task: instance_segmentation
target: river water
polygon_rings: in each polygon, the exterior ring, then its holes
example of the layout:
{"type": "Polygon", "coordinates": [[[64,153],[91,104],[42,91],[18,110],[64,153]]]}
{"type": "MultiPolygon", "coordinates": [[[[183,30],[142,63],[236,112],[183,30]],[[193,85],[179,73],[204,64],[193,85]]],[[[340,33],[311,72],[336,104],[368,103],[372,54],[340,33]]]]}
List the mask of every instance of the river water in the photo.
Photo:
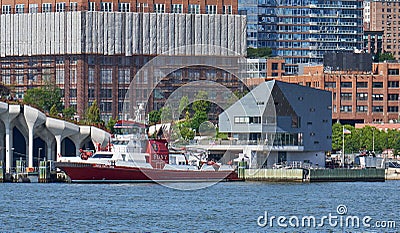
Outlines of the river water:
{"type": "MultiPolygon", "coordinates": [[[[63,183],[43,184],[0,184],[0,231],[5,232],[157,232],[400,232],[400,181],[388,181],[383,183],[279,183],[245,182],[221,183],[199,190],[185,191],[170,188],[156,184],[67,184],[63,183]],[[347,215],[359,219],[359,226],[345,221],[347,215]],[[311,217],[315,218],[315,227],[311,217]],[[278,218],[282,221],[278,225],[278,218]]],[[[191,184],[177,184],[183,189],[188,189],[191,184]]]]}

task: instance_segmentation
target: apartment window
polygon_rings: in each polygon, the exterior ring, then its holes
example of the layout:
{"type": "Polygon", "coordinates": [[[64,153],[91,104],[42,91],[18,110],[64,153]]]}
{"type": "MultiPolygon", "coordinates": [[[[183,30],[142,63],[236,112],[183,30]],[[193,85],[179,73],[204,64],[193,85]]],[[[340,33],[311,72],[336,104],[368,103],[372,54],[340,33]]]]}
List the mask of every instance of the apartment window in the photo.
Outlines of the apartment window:
{"type": "Polygon", "coordinates": [[[70,2],[70,11],[77,11],[78,5],[78,3],[76,2],[70,2]]]}
{"type": "Polygon", "coordinates": [[[118,83],[121,84],[129,84],[130,82],[130,70],[128,69],[122,69],[122,68],[118,70],[118,83]]]}
{"type": "Polygon", "coordinates": [[[100,92],[100,98],[112,98],[112,89],[101,89],[100,92]]]}
{"type": "Polygon", "coordinates": [[[66,6],[65,2],[59,2],[61,3],[56,3],[56,12],[64,12],[65,10],[65,4],[66,6]]]}
{"type": "Polygon", "coordinates": [[[232,14],[232,5],[224,5],[223,8],[223,14],[232,14]]]}
{"type": "Polygon", "coordinates": [[[96,3],[94,2],[89,2],[89,11],[96,11],[96,3]]]}
{"type": "Polygon", "coordinates": [[[77,96],[77,89],[70,89],[69,96],[71,98],[76,98],[77,96]]]}
{"type": "Polygon", "coordinates": [[[38,13],[38,4],[30,4],[29,7],[29,13],[38,13]]]}
{"type": "Polygon", "coordinates": [[[3,5],[2,8],[2,14],[11,14],[11,5],[3,5]]]}
{"type": "Polygon", "coordinates": [[[341,96],[341,100],[345,100],[344,101],[348,100],[352,100],[352,93],[341,93],[340,96],[341,96]]]}
{"type": "Polygon", "coordinates": [[[389,94],[388,96],[388,100],[391,101],[398,101],[399,99],[399,94],[389,94]]]}
{"type": "Polygon", "coordinates": [[[325,88],[336,88],[336,82],[325,82],[325,88]]]}
{"type": "Polygon", "coordinates": [[[165,13],[165,4],[154,4],[154,12],[157,13],[165,13]]]}
{"type": "Polygon", "coordinates": [[[191,14],[200,14],[200,5],[194,4],[189,4],[188,7],[188,13],[191,14]]]}
{"type": "Polygon", "coordinates": [[[43,3],[42,6],[42,13],[51,12],[52,10],[52,4],[50,3],[43,3]]]}
{"type": "Polygon", "coordinates": [[[248,124],[249,122],[249,117],[239,116],[241,117],[234,117],[234,123],[237,124],[248,124]]]}
{"type": "Polygon", "coordinates": [[[101,11],[104,12],[112,12],[112,10],[113,6],[112,8],[113,3],[111,2],[101,2],[101,11]]]}
{"type": "Polygon", "coordinates": [[[64,84],[64,81],[65,73],[64,69],[56,69],[56,84],[64,84]]]}
{"type": "Polygon", "coordinates": [[[383,101],[383,94],[372,94],[372,99],[375,101],[383,101]]]}
{"type": "Polygon", "coordinates": [[[130,3],[119,3],[119,12],[130,12],[130,3]]]}
{"type": "Polygon", "coordinates": [[[368,83],[366,82],[357,82],[356,85],[357,88],[367,88],[368,87],[368,83]]]}
{"type": "Polygon", "coordinates": [[[389,75],[399,75],[399,69],[389,69],[388,72],[389,75]]]}
{"type": "Polygon", "coordinates": [[[359,112],[367,112],[368,110],[368,106],[356,106],[356,111],[359,112]]]}
{"type": "Polygon", "coordinates": [[[102,70],[101,68],[100,74],[100,78],[101,84],[111,84],[112,82],[112,69],[103,68],[102,70]]]}
{"type": "Polygon", "coordinates": [[[383,112],[383,106],[373,106],[372,109],[373,112],[383,112]]]}
{"type": "Polygon", "coordinates": [[[368,100],[368,93],[357,93],[356,95],[356,99],[361,101],[365,101],[368,100]]]}
{"type": "Polygon", "coordinates": [[[95,72],[94,68],[89,68],[88,76],[88,80],[89,84],[93,84],[94,82],[95,76],[95,72]]]}
{"type": "Polygon", "coordinates": [[[341,87],[344,88],[352,88],[352,82],[341,82],[341,87]]]}
{"type": "Polygon", "coordinates": [[[340,106],[340,112],[352,112],[352,106],[350,105],[344,105],[340,106]]]}
{"type": "Polygon", "coordinates": [[[388,81],[388,87],[391,88],[399,88],[399,81],[388,81]]]}
{"type": "Polygon", "coordinates": [[[206,14],[217,14],[217,5],[206,5],[206,14]]]}
{"type": "Polygon", "coordinates": [[[278,63],[272,63],[272,70],[278,70],[278,63]]]}
{"type": "Polygon", "coordinates": [[[181,4],[172,4],[171,9],[171,13],[182,13],[183,11],[183,5],[181,4]]]}
{"type": "Polygon", "coordinates": [[[388,110],[386,111],[391,112],[398,112],[398,106],[388,106],[388,110]]]}
{"type": "Polygon", "coordinates": [[[15,7],[15,13],[18,14],[23,14],[24,12],[24,4],[17,4],[15,7]]]}
{"type": "Polygon", "coordinates": [[[383,82],[373,82],[373,88],[383,88],[383,82]]]}

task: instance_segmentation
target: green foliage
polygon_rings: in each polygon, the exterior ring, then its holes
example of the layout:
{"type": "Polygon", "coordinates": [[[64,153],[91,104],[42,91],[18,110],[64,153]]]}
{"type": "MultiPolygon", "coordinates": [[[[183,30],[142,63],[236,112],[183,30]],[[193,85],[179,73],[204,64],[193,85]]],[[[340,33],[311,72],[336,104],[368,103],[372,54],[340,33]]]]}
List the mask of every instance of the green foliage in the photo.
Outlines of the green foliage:
{"type": "Polygon", "coordinates": [[[247,58],[261,58],[270,57],[272,54],[272,49],[270,48],[247,48],[247,58]]]}
{"type": "MultiPolygon", "coordinates": [[[[355,153],[361,150],[367,150],[371,151],[374,150],[379,153],[386,149],[390,148],[391,149],[400,150],[400,131],[396,130],[388,130],[387,132],[379,130],[374,127],[366,126],[360,129],[356,129],[352,126],[348,125],[344,125],[346,129],[351,131],[351,134],[345,134],[345,153],[355,153]]],[[[343,136],[342,132],[343,128],[341,124],[337,123],[332,126],[332,150],[342,150],[343,136]]]]}
{"type": "Polygon", "coordinates": [[[116,119],[112,118],[111,117],[107,123],[106,128],[106,129],[112,133],[113,134],[117,133],[117,131],[114,127],[117,122],[117,117],[116,119]]]}
{"type": "Polygon", "coordinates": [[[100,116],[100,111],[97,105],[97,102],[96,99],[88,109],[86,112],[84,119],[85,123],[88,124],[97,124],[101,123],[100,116]]]}
{"type": "Polygon", "coordinates": [[[62,107],[60,90],[56,85],[52,84],[47,84],[43,86],[38,88],[33,88],[29,89],[25,92],[24,99],[24,103],[34,106],[43,111],[48,112],[49,112],[52,106],[55,105],[57,111],[60,111],[62,107]]]}
{"type": "Polygon", "coordinates": [[[161,110],[154,110],[150,112],[149,111],[149,115],[148,124],[150,125],[154,125],[158,123],[160,123],[161,119],[161,110]]]}
{"type": "Polygon", "coordinates": [[[394,58],[393,54],[389,53],[381,53],[383,54],[378,54],[378,58],[379,62],[387,61],[391,60],[395,60],[395,56],[394,58]]]}
{"type": "Polygon", "coordinates": [[[53,105],[50,109],[49,115],[52,117],[57,117],[58,113],[58,111],[56,105],[53,105]]]}
{"type": "Polygon", "coordinates": [[[221,139],[225,140],[228,139],[228,134],[227,133],[223,133],[219,132],[219,128],[217,128],[217,132],[216,137],[217,139],[221,139]]]}
{"type": "Polygon", "coordinates": [[[180,101],[178,110],[179,112],[179,114],[186,113],[188,111],[189,101],[188,96],[183,96],[180,101]]]}
{"type": "Polygon", "coordinates": [[[161,112],[161,123],[167,123],[172,122],[173,118],[172,111],[170,106],[165,105],[165,106],[162,107],[161,112]]]}
{"type": "Polygon", "coordinates": [[[75,114],[75,110],[74,108],[70,106],[70,107],[63,109],[62,114],[63,112],[63,118],[66,120],[72,120],[75,114]]]}
{"type": "Polygon", "coordinates": [[[211,103],[207,101],[208,99],[208,93],[205,91],[199,91],[195,97],[195,101],[192,105],[192,109],[196,112],[203,112],[207,113],[209,111],[211,103]]]}
{"type": "Polygon", "coordinates": [[[199,111],[201,112],[195,112],[190,122],[190,126],[192,129],[196,129],[196,132],[198,132],[200,124],[208,120],[207,112],[203,112],[199,111]]]}

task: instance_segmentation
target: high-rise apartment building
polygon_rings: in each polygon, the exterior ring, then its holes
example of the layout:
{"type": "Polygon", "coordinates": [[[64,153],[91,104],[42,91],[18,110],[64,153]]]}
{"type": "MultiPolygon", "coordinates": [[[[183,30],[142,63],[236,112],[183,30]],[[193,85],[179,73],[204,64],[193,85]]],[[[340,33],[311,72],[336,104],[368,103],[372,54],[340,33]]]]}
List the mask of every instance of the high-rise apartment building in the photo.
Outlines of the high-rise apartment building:
{"type": "Polygon", "coordinates": [[[322,63],[323,55],[327,52],[338,51],[351,51],[358,50],[363,48],[363,1],[344,1],[340,0],[336,1],[308,0],[303,1],[293,0],[280,0],[276,1],[266,0],[257,1],[239,1],[239,13],[248,15],[248,24],[247,28],[248,40],[247,42],[249,47],[269,47],[273,49],[273,54],[284,58],[286,63],[286,74],[298,73],[297,63],[322,63]]]}
{"type": "Polygon", "coordinates": [[[382,43],[382,53],[391,53],[397,60],[400,59],[400,2],[396,1],[389,1],[381,0],[379,1],[371,1],[369,6],[370,10],[370,21],[367,29],[370,31],[379,31],[383,32],[382,43]]]}

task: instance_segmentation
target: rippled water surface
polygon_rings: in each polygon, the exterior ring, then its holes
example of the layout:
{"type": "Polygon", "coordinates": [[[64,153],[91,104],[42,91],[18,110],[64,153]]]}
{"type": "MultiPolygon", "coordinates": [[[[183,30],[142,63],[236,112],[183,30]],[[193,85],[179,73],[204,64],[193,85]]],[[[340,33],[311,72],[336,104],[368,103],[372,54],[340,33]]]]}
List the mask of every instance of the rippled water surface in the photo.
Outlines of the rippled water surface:
{"type": "MultiPolygon", "coordinates": [[[[273,183],[251,182],[221,183],[203,189],[192,191],[183,191],[169,188],[156,184],[0,184],[0,195],[2,199],[0,206],[0,231],[13,232],[93,232],[97,231],[106,232],[366,232],[400,232],[400,181],[388,181],[383,183],[313,183],[309,184],[293,183],[273,183]],[[396,227],[384,228],[371,227],[349,228],[329,225],[326,221],[324,226],[299,228],[291,226],[286,228],[278,226],[275,219],[272,226],[260,227],[257,223],[258,218],[268,212],[268,219],[272,216],[284,216],[288,219],[292,216],[297,216],[300,220],[302,216],[314,216],[318,219],[323,216],[338,215],[337,205],[345,205],[347,211],[344,217],[349,215],[361,217],[370,216],[372,221],[396,221],[396,227]]],[[[192,184],[178,184],[185,188],[192,184]]],[[[259,223],[263,223],[263,217],[259,223]]]]}

